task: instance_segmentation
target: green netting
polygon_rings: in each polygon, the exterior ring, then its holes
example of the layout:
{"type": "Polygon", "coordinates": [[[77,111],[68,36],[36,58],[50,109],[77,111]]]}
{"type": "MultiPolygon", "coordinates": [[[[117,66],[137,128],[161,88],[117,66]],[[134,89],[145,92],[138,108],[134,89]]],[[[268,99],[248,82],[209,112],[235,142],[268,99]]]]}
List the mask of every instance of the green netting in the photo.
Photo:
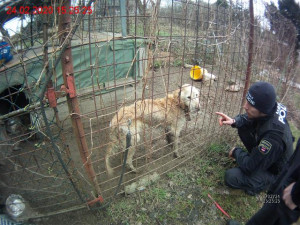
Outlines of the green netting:
{"type": "MultiPolygon", "coordinates": [[[[89,46],[88,44],[79,46],[72,47],[72,51],[76,88],[79,89],[89,87],[97,83],[102,83],[122,78],[139,76],[139,67],[142,62],[138,61],[140,55],[139,48],[145,48],[145,43],[143,39],[124,39],[122,40],[118,40],[98,42],[93,43],[89,46]]],[[[37,55],[32,57],[28,56],[24,57],[23,61],[26,69],[20,64],[12,65],[8,64],[6,65],[11,67],[5,71],[6,76],[0,76],[0,93],[9,87],[26,83],[26,79],[30,86],[34,85],[38,82],[43,70],[43,64],[42,55],[37,55]],[[25,72],[27,76],[23,76],[25,72]]],[[[63,82],[63,77],[61,73],[61,64],[59,64],[54,73],[56,85],[59,87],[63,82]]],[[[49,55],[49,62],[50,68],[56,56],[51,53],[49,55]]],[[[59,51],[55,53],[58,55],[59,51]]]]}
{"type": "Polygon", "coordinates": [[[138,50],[145,47],[145,42],[142,40],[125,39],[127,40],[117,40],[110,42],[101,42],[92,44],[91,50],[88,45],[79,46],[72,49],[73,61],[76,82],[76,86],[78,89],[87,87],[92,86],[92,82],[97,83],[103,83],[108,81],[112,81],[118,79],[127,77],[134,77],[138,75],[138,68],[142,62],[134,59],[139,59],[140,55],[138,50]],[[89,61],[90,54],[89,49],[91,52],[91,59],[94,59],[91,63],[93,67],[94,71],[91,72],[90,67],[90,59],[89,61]],[[93,80],[90,78],[93,77],[93,80]]]}

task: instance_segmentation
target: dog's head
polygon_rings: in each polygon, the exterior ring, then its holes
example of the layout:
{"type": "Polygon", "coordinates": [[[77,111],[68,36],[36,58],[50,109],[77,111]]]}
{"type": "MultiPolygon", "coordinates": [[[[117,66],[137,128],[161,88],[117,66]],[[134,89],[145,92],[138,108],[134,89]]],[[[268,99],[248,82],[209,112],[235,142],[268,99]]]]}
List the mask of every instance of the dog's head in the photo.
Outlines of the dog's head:
{"type": "Polygon", "coordinates": [[[200,94],[200,90],[197,88],[189,84],[183,84],[176,92],[176,93],[178,97],[180,106],[186,110],[190,111],[191,112],[199,111],[200,109],[200,100],[199,98],[200,94]]]}

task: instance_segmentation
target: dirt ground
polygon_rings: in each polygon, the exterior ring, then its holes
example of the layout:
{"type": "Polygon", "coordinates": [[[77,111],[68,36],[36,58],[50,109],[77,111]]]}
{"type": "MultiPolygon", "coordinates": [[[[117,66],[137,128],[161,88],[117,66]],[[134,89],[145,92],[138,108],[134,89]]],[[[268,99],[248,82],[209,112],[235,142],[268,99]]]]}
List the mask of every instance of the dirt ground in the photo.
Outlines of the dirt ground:
{"type": "MultiPolygon", "coordinates": [[[[214,206],[204,194],[211,185],[201,185],[201,178],[207,183],[213,171],[204,171],[202,167],[194,163],[190,163],[197,155],[201,155],[199,160],[206,155],[207,144],[212,142],[214,137],[221,131],[216,128],[217,120],[214,111],[226,111],[231,114],[236,113],[236,107],[240,102],[240,93],[225,92],[223,87],[228,82],[219,74],[219,81],[210,86],[205,86],[201,83],[192,83],[200,89],[202,109],[200,113],[192,116],[192,121],[186,124],[186,128],[181,137],[180,150],[184,159],[174,159],[171,147],[167,146],[163,133],[163,129],[154,129],[144,138],[153,140],[147,148],[152,149],[151,159],[147,159],[147,151],[141,147],[136,154],[137,160],[135,166],[139,169],[139,174],[126,173],[123,180],[123,185],[128,185],[148,173],[153,174],[157,167],[160,175],[158,183],[154,184],[142,191],[125,197],[121,195],[114,200],[109,208],[97,210],[82,210],[32,221],[37,224],[167,224],[224,224],[225,221],[214,206]],[[172,175],[174,168],[180,165],[178,175],[172,175]],[[204,173],[207,177],[199,177],[199,173],[204,173]],[[170,210],[177,204],[175,211],[170,210]],[[124,218],[119,217],[121,212],[124,218]]],[[[96,100],[91,97],[80,100],[81,113],[89,116],[83,120],[89,147],[93,152],[93,164],[100,182],[101,190],[104,190],[104,197],[111,195],[115,190],[120,174],[120,167],[116,171],[114,180],[106,183],[107,177],[105,173],[105,166],[104,162],[105,146],[107,142],[107,133],[110,119],[115,111],[114,101],[116,95],[121,105],[126,95],[126,104],[142,97],[143,91],[146,98],[156,98],[165,96],[166,88],[170,92],[178,88],[179,84],[191,83],[189,76],[189,68],[173,67],[169,69],[162,69],[149,73],[147,79],[139,82],[136,87],[127,85],[126,91],[122,88],[114,92],[103,95],[101,100],[97,95],[96,100]],[[100,126],[93,116],[94,106],[90,100],[101,103],[100,126]],[[103,129],[101,133],[96,133],[99,126],[103,129]],[[105,192],[105,190],[114,187],[109,191],[105,192]]],[[[68,124],[64,124],[64,130],[67,131],[66,140],[69,145],[76,167],[81,169],[84,174],[80,158],[71,128],[68,124]]],[[[229,191],[223,185],[221,179],[223,169],[218,168],[220,173],[217,182],[222,187],[217,189],[218,195],[229,195],[229,191]]],[[[59,108],[60,115],[67,115],[66,108],[59,108]]],[[[119,164],[121,159],[116,159],[113,163],[119,164]]],[[[236,139],[234,135],[229,141],[236,139]]],[[[121,186],[121,191],[125,188],[121,186]]]]}
{"type": "MultiPolygon", "coordinates": [[[[148,98],[159,98],[165,96],[166,92],[170,93],[182,84],[191,83],[189,75],[190,68],[171,67],[170,69],[159,69],[153,72],[151,71],[146,79],[141,81],[135,86],[126,86],[126,89],[121,88],[114,92],[106,94],[101,97],[97,95],[96,102],[101,102],[102,111],[100,113],[100,120],[93,119],[93,104],[85,100],[81,100],[81,112],[87,114],[91,119],[83,119],[87,139],[89,147],[93,152],[93,164],[98,175],[98,179],[105,196],[111,195],[113,191],[104,191],[116,185],[121,171],[121,155],[117,156],[112,162],[113,166],[119,166],[115,171],[115,179],[106,184],[107,177],[105,170],[104,158],[106,145],[108,141],[109,122],[116,110],[114,102],[116,98],[120,105],[133,103],[135,99],[148,98]]],[[[226,81],[221,76],[218,82],[210,86],[205,86],[201,83],[193,82],[193,85],[200,89],[202,109],[198,114],[192,115],[192,121],[186,124],[186,128],[182,133],[180,152],[184,155],[191,156],[194,151],[186,151],[185,148],[193,149],[206,143],[215,132],[220,132],[220,130],[215,130],[217,121],[214,112],[220,110],[225,110],[229,113],[232,114],[237,112],[235,105],[239,104],[241,92],[237,93],[224,92],[223,85],[226,85],[226,81]]],[[[138,160],[134,163],[137,169],[143,172],[137,175],[130,173],[126,173],[124,179],[125,184],[129,184],[133,180],[158,168],[161,168],[159,173],[174,167],[181,162],[174,159],[171,146],[168,146],[164,136],[164,129],[160,128],[155,128],[145,132],[144,140],[153,140],[141,146],[135,156],[138,160]]],[[[71,153],[79,169],[82,165],[75,143],[71,141],[75,137],[71,136],[66,136],[71,145],[70,149],[75,149],[71,153]]]]}
{"type": "MultiPolygon", "coordinates": [[[[248,196],[243,192],[229,189],[224,185],[223,178],[225,170],[235,165],[227,157],[227,153],[231,146],[235,144],[237,139],[236,133],[231,130],[218,127],[215,111],[222,111],[230,115],[238,114],[242,92],[225,92],[224,88],[229,80],[222,74],[216,74],[219,78],[217,82],[207,87],[200,83],[192,83],[201,90],[202,109],[200,113],[192,116],[192,121],[186,124],[186,128],[181,136],[180,151],[184,157],[174,160],[171,147],[167,145],[163,133],[163,129],[152,129],[145,138],[154,140],[147,146],[141,147],[136,154],[137,160],[135,165],[139,170],[139,174],[126,173],[123,180],[123,185],[128,185],[142,178],[147,174],[153,174],[158,167],[159,178],[130,195],[120,194],[114,199],[109,206],[104,208],[100,205],[95,206],[90,210],[84,209],[29,221],[36,225],[61,224],[138,224],[204,224],[219,225],[226,224],[226,218],[215,206],[206,194],[211,194],[232,217],[240,221],[246,221],[263,203],[264,193],[256,197],[248,196]],[[154,152],[149,160],[147,149],[151,148],[154,152]]],[[[141,97],[144,92],[146,98],[156,98],[164,96],[168,87],[169,92],[176,89],[180,84],[191,83],[188,68],[171,67],[170,70],[162,69],[149,73],[147,81],[141,80],[136,85],[130,85],[112,92],[97,97],[89,96],[80,98],[80,109],[83,116],[83,123],[89,148],[92,153],[92,161],[106,202],[110,202],[108,197],[114,193],[121,171],[120,167],[116,169],[114,180],[108,181],[104,165],[105,146],[107,142],[109,122],[117,108],[113,103],[117,99],[119,104],[128,104],[141,97]],[[97,107],[100,119],[96,120],[95,107],[97,107]],[[95,101],[98,105],[90,104],[95,101]]],[[[64,122],[65,141],[69,146],[76,168],[80,169],[81,175],[85,173],[72,129],[70,123],[64,122]]],[[[58,108],[62,121],[69,117],[66,105],[60,105],[58,108]]],[[[121,156],[113,162],[115,166],[119,165],[121,156]]],[[[124,186],[119,190],[123,192],[124,186]]]]}
{"type": "Polygon", "coordinates": [[[103,209],[87,210],[82,210],[33,221],[36,224],[42,225],[51,224],[103,224],[139,224],[188,224],[221,225],[226,224],[226,217],[217,209],[213,203],[206,195],[211,194],[216,201],[235,219],[242,221],[248,216],[252,214],[261,204],[263,200],[263,194],[255,197],[249,196],[240,191],[232,190],[226,187],[223,182],[223,176],[225,169],[234,165],[225,155],[225,152],[229,146],[224,144],[218,145],[212,145],[205,149],[211,152],[205,155],[198,155],[184,165],[161,176],[159,180],[142,190],[137,191],[129,195],[121,195],[114,199],[109,206],[103,209]]]}
{"type": "MultiPolygon", "coordinates": [[[[173,67],[152,71],[135,85],[127,85],[126,89],[121,88],[103,95],[79,95],[80,109],[87,142],[91,155],[92,162],[105,199],[113,193],[119,178],[120,167],[116,169],[115,179],[108,182],[104,163],[105,145],[108,141],[107,137],[109,124],[114,112],[123,104],[129,104],[142,97],[149,98],[157,98],[165,96],[166,92],[170,93],[184,83],[191,83],[189,76],[189,68],[173,67]],[[115,105],[116,99],[119,105],[115,105]],[[94,113],[97,109],[98,114],[94,113]]],[[[70,206],[78,201],[75,196],[69,194],[72,190],[64,174],[65,174],[52,148],[51,142],[46,138],[29,139],[20,143],[21,150],[13,152],[9,166],[2,170],[4,189],[9,193],[13,190],[23,195],[23,190],[34,190],[25,194],[32,202],[33,206],[39,210],[41,202],[43,202],[43,212],[47,212],[47,205],[58,205],[50,210],[53,211],[67,207],[59,204],[71,196],[70,206]],[[47,194],[35,194],[40,189],[54,192],[61,196],[68,192],[69,196],[59,197],[56,203],[55,197],[47,194]]],[[[212,120],[213,111],[220,105],[216,100],[218,84],[206,87],[199,83],[193,84],[201,90],[202,111],[196,115],[192,115],[192,122],[186,124],[186,127],[181,139],[181,152],[186,160],[174,159],[171,148],[165,141],[163,129],[154,129],[147,133],[145,140],[153,139],[148,145],[143,148],[152,149],[154,153],[148,158],[148,152],[142,149],[135,155],[141,158],[136,161],[136,166],[141,172],[137,175],[130,173],[126,173],[123,180],[125,186],[147,173],[152,173],[156,168],[160,168],[159,173],[167,171],[186,161],[193,156],[196,147],[210,140],[209,135],[213,134],[216,120],[212,120]]],[[[55,116],[52,109],[47,109],[46,114],[54,135],[54,140],[62,152],[68,148],[73,161],[67,164],[69,170],[73,172],[72,163],[79,172],[80,186],[80,192],[90,194],[91,185],[88,181],[77,145],[70,121],[70,117],[66,103],[59,100],[58,111],[62,126],[57,126],[55,116]]],[[[230,98],[229,94],[223,92],[219,86],[219,99],[224,94],[223,99],[230,98]]],[[[120,156],[115,165],[120,164],[120,156]]],[[[3,194],[3,201],[7,194],[3,194]]],[[[111,82],[107,87],[113,86],[111,82]]]]}
{"type": "Polygon", "coordinates": [[[239,190],[234,190],[225,186],[223,180],[225,170],[236,165],[226,156],[231,144],[224,140],[220,143],[214,143],[209,146],[204,147],[205,154],[196,155],[184,165],[168,172],[150,185],[131,194],[126,195],[122,194],[113,199],[107,207],[103,208],[99,205],[92,210],[85,209],[32,221],[34,224],[41,225],[55,224],[59,225],[68,224],[98,225],[102,224],[107,225],[133,224],[134,225],[151,224],[166,225],[170,224],[213,225],[225,225],[228,218],[218,210],[212,201],[208,197],[209,193],[231,217],[243,224],[260,208],[264,201],[265,193],[255,196],[250,196],[239,190]]]}

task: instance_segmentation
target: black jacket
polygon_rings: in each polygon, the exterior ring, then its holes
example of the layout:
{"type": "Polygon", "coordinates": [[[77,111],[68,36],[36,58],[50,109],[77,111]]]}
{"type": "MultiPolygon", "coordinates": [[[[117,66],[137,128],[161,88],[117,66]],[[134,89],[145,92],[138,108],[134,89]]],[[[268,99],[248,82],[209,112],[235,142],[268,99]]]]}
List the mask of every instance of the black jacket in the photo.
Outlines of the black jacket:
{"type": "Polygon", "coordinates": [[[292,154],[293,149],[292,148],[293,139],[286,117],[286,111],[281,113],[284,106],[280,104],[278,104],[272,115],[271,115],[253,120],[248,120],[247,114],[239,115],[235,117],[235,124],[232,126],[239,129],[246,127],[249,132],[248,139],[253,144],[248,151],[249,152],[244,151],[240,148],[236,148],[233,153],[233,157],[237,160],[238,165],[243,172],[249,175],[258,169],[271,172],[276,175],[281,171],[284,165],[292,154]]]}
{"type": "Polygon", "coordinates": [[[270,189],[270,193],[276,193],[282,195],[284,189],[290,184],[294,182],[296,182],[293,188],[291,193],[293,202],[300,208],[300,137],[298,140],[296,149],[283,170],[276,181],[275,182],[271,187],[270,189]]]}
{"type": "MultiPolygon", "coordinates": [[[[295,204],[300,208],[300,178],[299,175],[297,181],[292,190],[292,199],[295,204]]],[[[300,168],[298,168],[298,173],[300,169],[300,168]]],[[[299,159],[300,161],[300,156],[299,159]]]]}
{"type": "Polygon", "coordinates": [[[296,182],[293,188],[291,193],[292,195],[292,199],[295,204],[300,208],[300,137],[298,141],[298,146],[296,150],[295,151],[295,158],[292,163],[291,169],[294,169],[294,172],[291,178],[292,178],[292,181],[296,182]]]}

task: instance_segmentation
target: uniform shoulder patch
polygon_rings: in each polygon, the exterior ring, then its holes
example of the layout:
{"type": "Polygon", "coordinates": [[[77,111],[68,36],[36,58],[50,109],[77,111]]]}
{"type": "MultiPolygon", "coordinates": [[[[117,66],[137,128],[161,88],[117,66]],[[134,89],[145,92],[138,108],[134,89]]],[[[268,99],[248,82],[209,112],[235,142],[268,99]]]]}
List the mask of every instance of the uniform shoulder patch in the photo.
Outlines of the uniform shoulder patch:
{"type": "Polygon", "coordinates": [[[269,153],[272,147],[272,145],[269,141],[265,140],[262,140],[259,144],[258,148],[260,152],[261,153],[265,155],[269,153]]]}

